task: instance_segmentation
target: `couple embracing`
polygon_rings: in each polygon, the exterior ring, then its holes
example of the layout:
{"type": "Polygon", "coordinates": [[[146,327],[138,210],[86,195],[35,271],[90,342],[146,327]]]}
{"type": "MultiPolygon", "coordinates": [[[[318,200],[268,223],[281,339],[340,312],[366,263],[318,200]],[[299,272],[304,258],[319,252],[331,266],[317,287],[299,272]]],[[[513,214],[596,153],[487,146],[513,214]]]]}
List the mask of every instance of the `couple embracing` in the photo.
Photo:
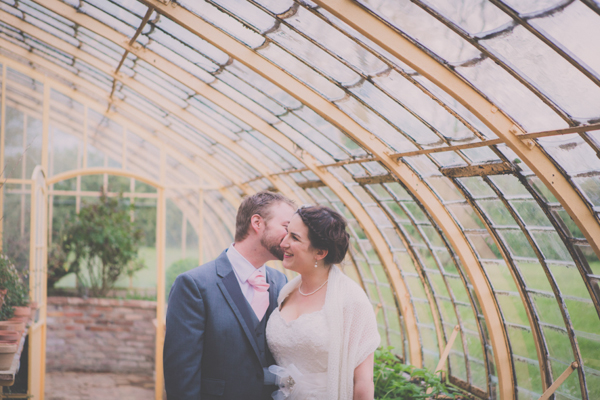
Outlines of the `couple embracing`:
{"type": "Polygon", "coordinates": [[[296,210],[293,202],[279,194],[261,192],[244,199],[237,213],[235,242],[216,259],[179,276],[170,292],[164,352],[164,373],[168,400],[207,400],[211,399],[244,400],[373,400],[373,354],[380,341],[373,309],[363,289],[341,272],[337,265],[345,258],[349,243],[345,220],[338,212],[322,206],[304,207],[296,210]],[[283,260],[283,267],[300,274],[289,282],[282,273],[264,265],[268,260],[283,260]]]}

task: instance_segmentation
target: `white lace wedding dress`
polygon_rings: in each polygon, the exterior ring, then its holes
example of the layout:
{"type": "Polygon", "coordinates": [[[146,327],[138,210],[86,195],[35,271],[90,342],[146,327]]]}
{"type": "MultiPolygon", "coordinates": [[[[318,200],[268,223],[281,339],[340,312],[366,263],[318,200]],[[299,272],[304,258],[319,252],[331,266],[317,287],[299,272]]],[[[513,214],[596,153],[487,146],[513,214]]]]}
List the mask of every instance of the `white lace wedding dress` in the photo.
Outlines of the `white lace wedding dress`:
{"type": "Polygon", "coordinates": [[[290,374],[294,382],[293,387],[289,387],[291,393],[283,389],[275,393],[274,399],[299,400],[322,400],[327,398],[327,378],[329,339],[329,331],[324,310],[302,315],[297,319],[289,322],[285,321],[277,308],[273,312],[269,319],[266,331],[267,340],[271,351],[280,369],[282,375],[290,374]]]}
{"type": "MultiPolygon", "coordinates": [[[[363,289],[355,282],[341,272],[337,266],[332,266],[330,270],[325,303],[322,310],[312,313],[301,315],[298,319],[288,322],[283,319],[277,307],[270,316],[266,330],[267,342],[277,364],[268,368],[282,378],[284,385],[272,395],[275,400],[353,400],[353,380],[355,368],[379,346],[380,338],[373,308],[363,289]]],[[[301,276],[297,276],[281,289],[278,299],[278,306],[301,284],[301,276]]]]}

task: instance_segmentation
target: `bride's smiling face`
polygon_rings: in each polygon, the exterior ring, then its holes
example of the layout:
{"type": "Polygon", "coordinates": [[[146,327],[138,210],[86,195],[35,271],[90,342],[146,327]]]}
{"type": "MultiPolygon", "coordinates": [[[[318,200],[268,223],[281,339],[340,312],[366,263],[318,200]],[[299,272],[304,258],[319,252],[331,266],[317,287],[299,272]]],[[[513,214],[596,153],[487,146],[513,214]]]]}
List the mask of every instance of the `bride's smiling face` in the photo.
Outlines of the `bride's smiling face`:
{"type": "Polygon", "coordinates": [[[300,216],[296,214],[292,218],[287,228],[288,232],[281,243],[281,247],[284,253],[283,260],[283,264],[284,268],[300,273],[314,267],[315,262],[319,257],[320,250],[313,248],[308,237],[308,228],[303,222],[300,216]]]}

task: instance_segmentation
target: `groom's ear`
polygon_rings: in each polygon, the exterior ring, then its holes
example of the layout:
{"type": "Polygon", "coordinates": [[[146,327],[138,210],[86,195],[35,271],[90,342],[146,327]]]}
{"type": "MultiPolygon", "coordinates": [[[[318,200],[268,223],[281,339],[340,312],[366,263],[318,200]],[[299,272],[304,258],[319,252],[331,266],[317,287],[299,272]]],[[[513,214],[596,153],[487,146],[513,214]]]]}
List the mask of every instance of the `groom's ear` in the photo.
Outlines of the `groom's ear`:
{"type": "Polygon", "coordinates": [[[257,235],[260,231],[260,230],[264,228],[265,223],[263,217],[258,214],[253,214],[251,218],[250,225],[250,229],[252,229],[257,235]]]}

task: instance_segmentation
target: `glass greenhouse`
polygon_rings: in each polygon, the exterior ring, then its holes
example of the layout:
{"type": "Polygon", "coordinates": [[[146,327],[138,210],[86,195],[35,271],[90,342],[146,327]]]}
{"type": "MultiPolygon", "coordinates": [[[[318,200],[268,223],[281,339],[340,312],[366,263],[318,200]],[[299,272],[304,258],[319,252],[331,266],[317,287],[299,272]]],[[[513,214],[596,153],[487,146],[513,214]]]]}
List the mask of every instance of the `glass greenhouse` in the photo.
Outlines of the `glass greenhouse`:
{"type": "MultiPolygon", "coordinates": [[[[30,390],[43,399],[45,328],[45,255],[53,226],[103,188],[112,194],[121,192],[154,220],[159,332],[164,318],[164,261],[175,251],[211,260],[232,242],[236,210],[243,196],[267,189],[280,192],[301,204],[320,203],[337,209],[350,221],[351,247],[345,270],[364,287],[376,311],[383,344],[391,346],[405,363],[435,368],[456,326],[459,332],[450,350],[445,372],[449,381],[481,399],[537,399],[556,382],[553,399],[600,400],[600,1],[589,0],[0,0],[1,130],[0,151],[3,179],[0,196],[2,242],[5,249],[23,247],[21,258],[30,265],[30,286],[41,307],[36,322],[30,329],[30,390]]],[[[156,376],[162,376],[162,357],[157,350],[156,376]]],[[[160,333],[155,346],[162,349],[160,333]]]]}

